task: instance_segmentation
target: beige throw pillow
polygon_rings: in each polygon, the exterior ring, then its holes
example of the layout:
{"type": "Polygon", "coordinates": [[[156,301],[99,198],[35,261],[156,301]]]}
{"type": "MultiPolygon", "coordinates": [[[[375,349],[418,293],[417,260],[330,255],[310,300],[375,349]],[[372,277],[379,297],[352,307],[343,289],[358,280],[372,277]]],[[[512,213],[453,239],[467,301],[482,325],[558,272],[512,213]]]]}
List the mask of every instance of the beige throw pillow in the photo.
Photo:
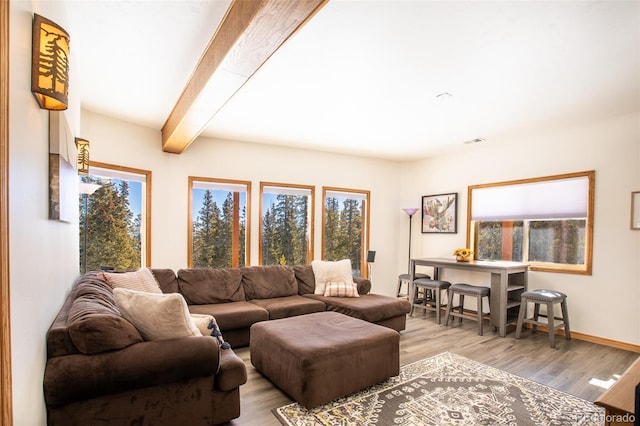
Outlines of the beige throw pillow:
{"type": "Polygon", "coordinates": [[[162,294],[162,292],[156,279],[151,271],[147,268],[142,268],[134,272],[118,273],[102,273],[103,278],[111,288],[125,288],[145,292],[162,294]]]}
{"type": "Polygon", "coordinates": [[[338,261],[326,261],[316,260],[312,261],[312,267],[315,278],[315,289],[314,294],[320,295],[324,295],[327,283],[334,283],[353,284],[352,268],[351,267],[351,259],[345,259],[338,261]]]}
{"type": "Polygon", "coordinates": [[[353,283],[335,283],[331,282],[326,285],[324,296],[333,297],[359,297],[357,288],[357,284],[353,283]]]}
{"type": "Polygon", "coordinates": [[[191,317],[197,327],[203,336],[212,336],[217,339],[219,344],[223,349],[227,349],[231,347],[229,343],[225,342],[221,332],[217,323],[215,319],[212,315],[204,314],[199,314],[191,313],[191,317]]]}
{"type": "Polygon", "coordinates": [[[192,319],[185,300],[181,294],[177,293],[160,294],[144,292],[117,287],[113,291],[116,305],[124,317],[136,327],[144,339],[148,341],[155,340],[164,340],[202,335],[192,319]]]}

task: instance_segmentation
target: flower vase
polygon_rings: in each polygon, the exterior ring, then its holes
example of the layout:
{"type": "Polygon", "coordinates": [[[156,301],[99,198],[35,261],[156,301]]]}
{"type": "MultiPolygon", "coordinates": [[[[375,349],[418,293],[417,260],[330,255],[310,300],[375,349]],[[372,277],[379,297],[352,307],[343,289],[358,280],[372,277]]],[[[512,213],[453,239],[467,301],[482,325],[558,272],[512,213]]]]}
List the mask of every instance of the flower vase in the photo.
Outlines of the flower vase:
{"type": "Polygon", "coordinates": [[[466,256],[456,255],[456,261],[459,262],[469,262],[471,260],[470,257],[471,256],[466,256]]]}

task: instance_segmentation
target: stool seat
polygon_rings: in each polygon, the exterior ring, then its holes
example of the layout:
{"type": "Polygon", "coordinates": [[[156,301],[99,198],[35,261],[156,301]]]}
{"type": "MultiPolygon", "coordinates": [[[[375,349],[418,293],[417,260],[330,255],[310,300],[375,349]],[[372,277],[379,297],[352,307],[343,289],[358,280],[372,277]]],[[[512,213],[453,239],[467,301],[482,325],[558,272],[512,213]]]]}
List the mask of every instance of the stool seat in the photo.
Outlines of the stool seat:
{"type": "Polygon", "coordinates": [[[571,340],[568,312],[567,303],[566,304],[567,295],[559,291],[543,289],[535,289],[537,290],[526,291],[521,294],[521,301],[516,328],[516,339],[520,338],[521,331],[525,323],[532,323],[532,331],[536,333],[538,325],[542,325],[548,327],[549,339],[549,344],[551,348],[555,348],[555,331],[564,327],[565,337],[567,340],[571,340]],[[527,305],[528,302],[534,303],[534,313],[532,318],[525,318],[527,305]],[[561,306],[562,317],[556,317],[554,313],[554,305],[559,303],[561,306]],[[546,305],[546,314],[540,314],[540,305],[546,305]],[[545,317],[547,321],[540,321],[538,317],[545,317]]]}
{"type": "Polygon", "coordinates": [[[459,283],[461,284],[454,284],[450,286],[450,291],[460,294],[474,296],[489,296],[490,292],[490,288],[488,287],[471,285],[467,284],[459,283]]]}
{"type": "MultiPolygon", "coordinates": [[[[409,283],[410,279],[410,274],[400,274],[398,278],[398,280],[397,297],[408,296],[409,296],[409,292],[411,288],[409,283]],[[405,294],[401,293],[402,282],[403,283],[407,283],[407,293],[405,294]]],[[[418,273],[417,272],[414,276],[414,282],[416,280],[415,279],[424,278],[430,278],[430,276],[426,274],[418,273]]]]}
{"type": "Polygon", "coordinates": [[[566,295],[560,292],[552,290],[538,289],[540,290],[533,290],[524,292],[520,295],[526,298],[530,301],[536,301],[558,303],[565,299],[566,295]]]}
{"type": "Polygon", "coordinates": [[[450,287],[452,283],[445,281],[437,280],[433,280],[429,278],[419,278],[414,281],[414,285],[430,289],[446,289],[450,287]]]}
{"type": "Polygon", "coordinates": [[[451,285],[449,281],[433,280],[429,278],[419,278],[414,280],[415,292],[416,297],[414,298],[414,302],[411,307],[410,316],[412,316],[414,307],[421,308],[421,309],[434,311],[436,315],[436,320],[439,325],[441,322],[441,309],[442,305],[441,300],[441,290],[447,290],[451,285]],[[419,289],[423,289],[425,290],[423,299],[416,299],[419,289]]]}
{"type": "Polygon", "coordinates": [[[483,327],[482,323],[483,317],[483,298],[490,296],[490,287],[478,286],[462,283],[452,284],[448,289],[448,293],[449,297],[446,314],[446,321],[445,325],[448,325],[449,321],[452,317],[458,317],[461,322],[463,318],[474,320],[478,322],[478,334],[482,336],[483,334],[483,327]],[[476,297],[477,301],[477,310],[476,315],[473,315],[464,313],[464,296],[476,297]],[[459,297],[459,306],[453,306],[453,296],[457,294],[459,297]],[[457,307],[459,312],[454,312],[457,307]]]}

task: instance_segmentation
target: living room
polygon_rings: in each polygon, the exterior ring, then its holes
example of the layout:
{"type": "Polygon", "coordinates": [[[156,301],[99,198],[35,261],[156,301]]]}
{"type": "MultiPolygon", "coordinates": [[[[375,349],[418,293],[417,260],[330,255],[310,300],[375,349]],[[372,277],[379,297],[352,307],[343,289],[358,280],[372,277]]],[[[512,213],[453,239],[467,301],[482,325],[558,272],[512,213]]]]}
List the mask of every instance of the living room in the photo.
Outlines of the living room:
{"type": "MultiPolygon", "coordinates": [[[[180,155],[162,153],[160,130],[80,108],[79,95],[71,90],[69,117],[71,128],[91,141],[91,160],[148,170],[153,173],[151,266],[178,269],[187,265],[187,176],[202,176],[249,180],[257,187],[261,181],[314,185],[317,193],[324,186],[371,190],[371,250],[377,250],[372,279],[373,292],[394,296],[398,274],[406,272],[408,221],[402,207],[418,207],[424,194],[458,193],[458,232],[454,234],[422,234],[414,217],[412,257],[447,257],[454,248],[466,245],[467,186],[479,184],[595,170],[596,178],[592,275],[529,272],[529,287],[559,290],[569,295],[572,330],[579,337],[640,352],[640,320],[637,307],[640,303],[640,232],[629,230],[630,192],[640,190],[640,72],[628,84],[628,90],[637,95],[631,105],[612,105],[609,116],[575,115],[574,119],[504,134],[480,144],[461,145],[452,153],[401,161],[217,139],[201,138],[180,155]]],[[[11,377],[13,424],[20,425],[46,424],[42,391],[42,378],[46,357],[45,334],[78,273],[78,224],[48,221],[48,114],[37,106],[30,91],[32,13],[40,13],[65,26],[64,2],[39,2],[11,1],[9,23],[10,37],[8,57],[10,61],[8,134],[1,136],[9,146],[9,202],[8,207],[9,223],[10,319],[11,377]]],[[[321,253],[320,226],[316,224],[314,252],[321,253]]],[[[254,231],[250,245],[257,247],[259,235],[254,231]]],[[[258,250],[252,250],[251,263],[257,263],[258,250]]],[[[477,279],[463,275],[451,275],[452,279],[477,279]]],[[[259,223],[257,208],[252,223],[259,223]]],[[[635,47],[640,43],[640,36],[636,33],[635,47]]],[[[638,62],[639,48],[633,54],[638,62]]],[[[549,103],[556,100],[548,93],[549,103]]]]}

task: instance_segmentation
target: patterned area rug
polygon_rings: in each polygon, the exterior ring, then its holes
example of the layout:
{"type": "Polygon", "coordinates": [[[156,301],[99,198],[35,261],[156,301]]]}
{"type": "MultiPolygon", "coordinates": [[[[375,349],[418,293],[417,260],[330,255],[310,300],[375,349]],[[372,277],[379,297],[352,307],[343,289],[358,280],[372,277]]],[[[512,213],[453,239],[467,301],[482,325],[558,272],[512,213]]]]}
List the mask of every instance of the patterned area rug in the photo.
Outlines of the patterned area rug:
{"type": "Polygon", "coordinates": [[[589,402],[560,391],[452,353],[447,352],[402,367],[399,375],[373,387],[310,410],[294,403],[273,410],[274,414],[284,426],[342,425],[379,425],[383,426],[456,425],[603,425],[605,410],[589,402]]]}

